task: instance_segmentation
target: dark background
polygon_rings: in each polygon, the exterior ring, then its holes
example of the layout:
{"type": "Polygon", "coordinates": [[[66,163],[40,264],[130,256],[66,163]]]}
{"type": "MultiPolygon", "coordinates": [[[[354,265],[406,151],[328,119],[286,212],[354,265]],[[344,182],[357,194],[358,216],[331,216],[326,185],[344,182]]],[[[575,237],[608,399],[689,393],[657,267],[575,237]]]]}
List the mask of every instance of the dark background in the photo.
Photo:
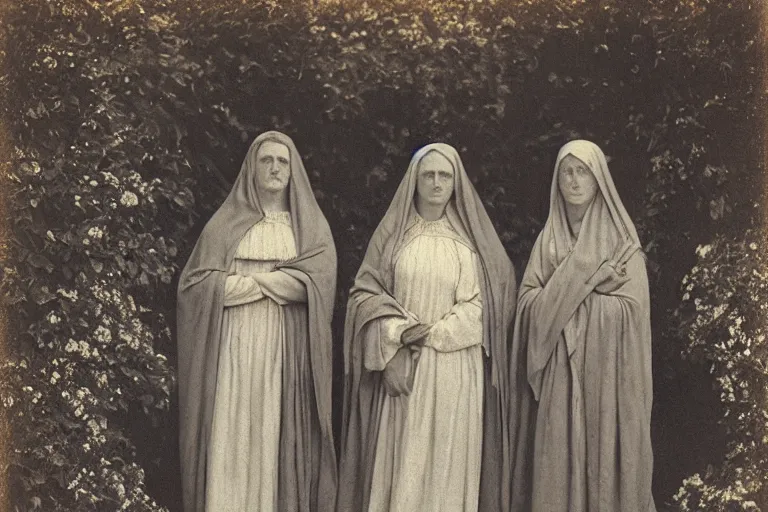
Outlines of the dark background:
{"type": "MultiPolygon", "coordinates": [[[[548,213],[549,190],[557,149],[571,138],[588,138],[605,150],[617,188],[638,229],[649,259],[654,333],[654,490],[659,509],[728,511],[768,505],[760,476],[766,468],[763,312],[766,290],[761,272],[763,245],[763,33],[760,1],[709,2],[533,1],[312,4],[270,1],[205,3],[190,1],[89,3],[31,0],[3,12],[4,64],[2,104],[7,138],[4,182],[7,229],[2,288],[9,316],[8,355],[1,392],[13,438],[7,472],[11,502],[20,510],[113,510],[179,509],[174,323],[176,277],[203,226],[228,191],[252,138],[269,128],[285,132],[295,140],[336,240],[339,257],[334,392],[340,405],[342,326],[346,295],[370,237],[416,149],[431,141],[455,145],[521,277],[533,242],[548,213]]],[[[341,408],[334,419],[338,437],[341,408]]]]}

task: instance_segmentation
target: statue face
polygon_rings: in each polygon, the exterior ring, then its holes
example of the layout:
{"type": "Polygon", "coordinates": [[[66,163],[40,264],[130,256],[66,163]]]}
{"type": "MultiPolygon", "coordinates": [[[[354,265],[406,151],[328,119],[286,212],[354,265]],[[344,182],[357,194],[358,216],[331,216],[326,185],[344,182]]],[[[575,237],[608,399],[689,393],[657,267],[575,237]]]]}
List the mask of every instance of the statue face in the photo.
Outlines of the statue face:
{"type": "Polygon", "coordinates": [[[423,157],[419,163],[417,182],[417,194],[426,204],[445,207],[453,194],[455,177],[455,172],[451,163],[446,157],[439,153],[432,151],[423,157]]]}
{"type": "Polygon", "coordinates": [[[257,188],[260,192],[277,193],[285,190],[289,183],[290,175],[290,152],[288,147],[283,144],[272,141],[265,141],[259,148],[256,155],[256,176],[255,176],[257,188]]]}
{"type": "Polygon", "coordinates": [[[582,206],[590,203],[597,193],[598,185],[595,177],[587,165],[582,161],[574,156],[569,154],[562,159],[557,173],[558,185],[560,192],[567,203],[574,206],[582,206]]]}

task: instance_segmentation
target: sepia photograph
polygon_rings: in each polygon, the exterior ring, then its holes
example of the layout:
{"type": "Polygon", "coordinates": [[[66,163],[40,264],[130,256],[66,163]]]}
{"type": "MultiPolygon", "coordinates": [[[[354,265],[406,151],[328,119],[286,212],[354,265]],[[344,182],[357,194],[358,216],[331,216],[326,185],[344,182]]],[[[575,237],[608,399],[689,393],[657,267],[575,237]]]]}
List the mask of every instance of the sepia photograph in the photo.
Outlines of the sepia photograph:
{"type": "Polygon", "coordinates": [[[766,232],[767,8],[761,0],[28,0],[0,5],[1,200],[0,511],[266,512],[768,512],[768,236],[766,232]]]}

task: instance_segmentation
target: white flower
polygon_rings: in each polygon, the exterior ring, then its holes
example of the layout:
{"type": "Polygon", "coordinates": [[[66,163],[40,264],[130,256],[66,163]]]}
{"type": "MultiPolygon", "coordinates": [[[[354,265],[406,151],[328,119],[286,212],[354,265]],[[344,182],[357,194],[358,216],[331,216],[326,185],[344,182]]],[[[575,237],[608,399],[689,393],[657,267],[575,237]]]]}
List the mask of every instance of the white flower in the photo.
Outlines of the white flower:
{"type": "Polygon", "coordinates": [[[87,358],[91,355],[90,346],[88,343],[82,340],[78,341],[72,340],[74,339],[69,339],[65,347],[65,351],[69,353],[75,352],[79,352],[82,356],[87,358]]]}
{"type": "Polygon", "coordinates": [[[78,298],[78,294],[77,290],[66,290],[61,288],[57,290],[57,293],[61,296],[73,302],[77,300],[78,298]]]}
{"type": "Polygon", "coordinates": [[[712,250],[712,246],[708,244],[706,245],[699,245],[696,250],[696,254],[701,258],[703,258],[712,250]]]}
{"type": "Polygon", "coordinates": [[[118,337],[130,347],[134,349],[139,349],[139,341],[134,338],[130,333],[121,330],[118,337]]]}
{"type": "Polygon", "coordinates": [[[104,232],[101,228],[97,226],[92,226],[88,231],[88,235],[93,238],[100,239],[104,236],[104,232]]]}
{"type": "Polygon", "coordinates": [[[101,173],[104,179],[105,183],[115,188],[118,188],[120,183],[117,177],[116,177],[110,172],[103,172],[101,173]]]}
{"type": "Polygon", "coordinates": [[[129,207],[133,207],[138,205],[138,198],[136,194],[130,191],[125,191],[122,195],[120,199],[120,203],[124,206],[129,207]]]}
{"type": "Polygon", "coordinates": [[[112,335],[110,331],[103,326],[101,324],[96,330],[94,334],[97,340],[104,343],[112,341],[112,335]]]}

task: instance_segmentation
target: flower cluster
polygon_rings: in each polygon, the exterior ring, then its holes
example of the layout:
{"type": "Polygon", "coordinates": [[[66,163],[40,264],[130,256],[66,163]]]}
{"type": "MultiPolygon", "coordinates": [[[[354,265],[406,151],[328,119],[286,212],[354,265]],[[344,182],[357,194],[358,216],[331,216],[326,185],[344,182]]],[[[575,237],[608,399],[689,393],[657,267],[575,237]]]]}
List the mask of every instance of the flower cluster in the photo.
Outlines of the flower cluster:
{"type": "Polygon", "coordinates": [[[747,144],[756,130],[760,61],[755,27],[759,2],[697,2],[677,0],[639,4],[630,9],[620,2],[551,1],[369,0],[365,3],[261,0],[89,2],[27,0],[8,10],[8,25],[27,28],[8,32],[7,59],[18,73],[7,76],[9,132],[14,153],[4,180],[13,220],[0,285],[17,331],[0,382],[0,400],[12,421],[14,440],[10,476],[16,505],[45,510],[161,510],[177,501],[178,489],[167,489],[153,501],[146,495],[173,465],[175,415],[171,414],[175,278],[200,226],[228,192],[249,140],[268,128],[287,132],[299,142],[315,193],[334,231],[341,261],[337,302],[342,308],[362,254],[414,149],[428,140],[443,140],[457,147],[517,269],[523,268],[542,221],[541,198],[527,192],[549,187],[551,159],[565,139],[589,137],[623,164],[615,168],[618,188],[638,185],[645,192],[635,218],[652,271],[654,335],[681,326],[682,336],[654,347],[666,363],[685,354],[707,360],[727,414],[723,419],[729,430],[728,463],[689,482],[679,501],[692,509],[730,500],[760,503],[759,490],[751,487],[761,466],[746,462],[761,455],[763,391],[757,380],[766,356],[756,305],[764,296],[759,275],[736,272],[735,255],[745,254],[744,265],[760,258],[762,243],[754,237],[735,244],[742,230],[731,228],[730,242],[690,238],[750,204],[755,191],[727,189],[758,166],[747,144]],[[659,286],[680,281],[694,258],[700,259],[684,285],[680,315],[670,315],[681,298],[659,286]]]}
{"type": "Polygon", "coordinates": [[[768,259],[760,248],[765,248],[768,241],[760,232],[747,232],[743,240],[735,241],[718,237],[711,243],[696,248],[698,262],[683,280],[683,296],[679,312],[687,318],[682,328],[688,341],[686,353],[688,357],[707,361],[718,385],[724,413],[721,422],[726,427],[729,443],[726,463],[716,470],[712,467],[703,477],[697,474],[685,480],[674,500],[682,510],[728,511],[733,510],[758,511],[757,497],[765,494],[764,475],[768,468],[768,395],[765,384],[768,374],[765,311],[768,306],[768,259]]]}

